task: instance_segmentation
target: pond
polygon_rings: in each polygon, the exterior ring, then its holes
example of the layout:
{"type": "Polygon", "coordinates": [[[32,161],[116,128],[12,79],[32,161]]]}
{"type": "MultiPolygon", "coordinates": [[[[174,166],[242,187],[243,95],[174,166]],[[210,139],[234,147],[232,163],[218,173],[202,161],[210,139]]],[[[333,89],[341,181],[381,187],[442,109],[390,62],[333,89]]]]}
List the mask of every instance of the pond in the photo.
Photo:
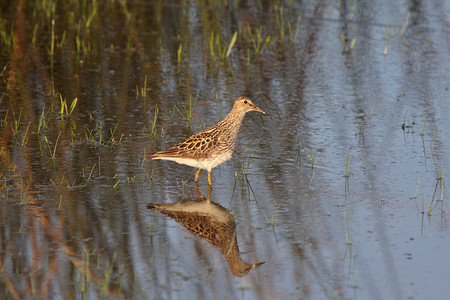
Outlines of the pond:
{"type": "Polygon", "coordinates": [[[450,292],[448,193],[444,180],[450,152],[449,130],[450,2],[444,1],[152,1],[4,1],[0,6],[0,294],[3,298],[148,299],[444,299],[450,292]],[[148,159],[150,154],[171,147],[226,117],[237,97],[246,96],[270,116],[249,112],[244,119],[232,159],[213,169],[211,188],[204,170],[195,185],[195,168],[170,161],[148,159]]]}

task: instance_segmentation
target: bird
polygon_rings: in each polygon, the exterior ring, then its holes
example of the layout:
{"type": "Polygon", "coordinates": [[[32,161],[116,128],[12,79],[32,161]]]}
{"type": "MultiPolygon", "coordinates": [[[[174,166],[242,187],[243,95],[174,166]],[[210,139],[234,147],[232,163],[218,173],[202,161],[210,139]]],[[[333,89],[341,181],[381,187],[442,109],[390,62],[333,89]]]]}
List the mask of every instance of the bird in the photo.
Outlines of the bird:
{"type": "Polygon", "coordinates": [[[221,164],[231,159],[240,127],[244,117],[247,112],[254,111],[267,115],[269,115],[258,107],[247,97],[241,96],[236,99],[232,108],[228,115],[221,121],[214,125],[198,133],[193,135],[184,141],[171,148],[154,153],[149,156],[149,159],[155,160],[156,159],[174,161],[178,163],[198,168],[198,170],[195,175],[195,183],[197,184],[201,169],[208,171],[208,182],[210,186],[212,185],[211,178],[211,170],[221,164]]]}

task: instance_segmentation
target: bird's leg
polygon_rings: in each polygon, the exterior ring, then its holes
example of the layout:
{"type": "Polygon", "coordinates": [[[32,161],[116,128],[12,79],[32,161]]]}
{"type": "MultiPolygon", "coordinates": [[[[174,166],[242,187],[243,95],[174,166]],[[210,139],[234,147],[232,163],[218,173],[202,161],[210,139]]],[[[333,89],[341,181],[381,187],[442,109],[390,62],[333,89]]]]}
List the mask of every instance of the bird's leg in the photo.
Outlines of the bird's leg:
{"type": "Polygon", "coordinates": [[[212,187],[213,186],[209,185],[208,190],[208,192],[207,201],[210,202],[210,195],[212,187]]]}
{"type": "Polygon", "coordinates": [[[195,175],[195,183],[197,183],[198,179],[201,169],[199,168],[195,175]]]}
{"type": "Polygon", "coordinates": [[[208,171],[208,181],[210,187],[212,185],[211,178],[211,171],[208,171]]]}
{"type": "Polygon", "coordinates": [[[199,196],[199,198],[202,198],[202,196],[199,190],[197,180],[195,183],[195,189],[197,193],[199,196]]]}

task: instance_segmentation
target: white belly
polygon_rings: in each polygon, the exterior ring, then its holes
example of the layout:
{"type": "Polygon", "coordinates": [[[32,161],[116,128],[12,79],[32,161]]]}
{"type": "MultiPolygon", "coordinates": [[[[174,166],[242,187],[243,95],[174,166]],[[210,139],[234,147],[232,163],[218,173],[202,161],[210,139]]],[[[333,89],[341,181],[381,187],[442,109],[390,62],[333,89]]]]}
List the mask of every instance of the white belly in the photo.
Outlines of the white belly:
{"type": "Polygon", "coordinates": [[[178,163],[188,165],[197,168],[203,169],[209,171],[209,172],[214,168],[223,163],[227,161],[232,157],[232,152],[228,152],[217,156],[213,159],[197,160],[185,158],[178,157],[174,157],[154,158],[155,159],[161,159],[174,161],[178,163]]]}

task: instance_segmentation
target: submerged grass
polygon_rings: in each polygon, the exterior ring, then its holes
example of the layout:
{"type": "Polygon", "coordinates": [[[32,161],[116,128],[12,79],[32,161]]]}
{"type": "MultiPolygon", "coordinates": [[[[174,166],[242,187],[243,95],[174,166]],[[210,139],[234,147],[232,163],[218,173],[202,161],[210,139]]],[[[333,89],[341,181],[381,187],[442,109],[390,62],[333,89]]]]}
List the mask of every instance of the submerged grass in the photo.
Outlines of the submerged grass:
{"type": "Polygon", "coordinates": [[[238,176],[236,177],[247,176],[250,165],[253,160],[254,156],[254,155],[250,149],[250,154],[248,157],[244,158],[244,160],[241,166],[239,173],[235,172],[237,173],[234,175],[238,176]]]}
{"type": "Polygon", "coordinates": [[[436,176],[436,180],[438,180],[439,181],[444,179],[445,173],[445,168],[444,170],[442,166],[442,162],[441,161],[440,171],[438,168],[436,164],[435,158],[432,147],[430,144],[430,149],[432,157],[434,167],[436,176]]]}
{"type": "Polygon", "coordinates": [[[123,133],[119,134],[117,131],[120,122],[117,122],[114,128],[109,128],[109,137],[104,133],[101,125],[97,124],[95,128],[92,129],[86,128],[84,138],[79,140],[75,140],[71,143],[73,144],[87,142],[85,143],[91,144],[97,146],[113,147],[122,143],[126,139],[123,133]]]}
{"type": "Polygon", "coordinates": [[[48,136],[44,136],[44,140],[46,144],[50,155],[52,159],[55,159],[56,155],[56,151],[58,144],[61,133],[62,132],[59,132],[56,140],[54,144],[53,149],[50,148],[51,143],[47,137],[48,136]]]}
{"type": "Polygon", "coordinates": [[[20,205],[25,205],[27,202],[27,197],[29,186],[30,185],[25,185],[22,179],[20,181],[20,196],[19,201],[20,205]]]}
{"type": "Polygon", "coordinates": [[[423,136],[424,136],[424,133],[426,125],[427,118],[428,112],[428,106],[425,111],[424,121],[423,124],[422,131],[420,135],[423,136]]]}
{"type": "MultiPolygon", "coordinates": [[[[341,35],[341,38],[343,47],[342,53],[345,53],[346,49],[347,41],[348,41],[345,33],[344,31],[341,35]]],[[[354,37],[350,43],[349,49],[351,53],[353,49],[356,42],[356,37],[354,37]]]]}
{"type": "Polygon", "coordinates": [[[218,57],[223,60],[229,57],[234,46],[237,40],[238,34],[237,30],[234,32],[232,37],[228,44],[223,45],[222,38],[220,34],[221,33],[215,33],[213,29],[208,39],[208,43],[210,50],[210,56],[212,60],[214,60],[218,57]]]}
{"type": "Polygon", "coordinates": [[[17,114],[14,110],[14,109],[11,102],[10,105],[11,105],[11,109],[13,120],[11,125],[13,133],[16,134],[18,133],[20,126],[21,119],[22,115],[22,109],[21,107],[17,116],[17,114]]]}
{"type": "Polygon", "coordinates": [[[45,104],[44,106],[39,120],[37,133],[39,134],[44,127],[47,127],[49,120],[46,115],[45,110],[45,104]]]}
{"type": "Polygon", "coordinates": [[[177,66],[178,66],[177,71],[179,74],[181,71],[181,57],[183,46],[182,48],[182,43],[180,43],[177,53],[177,63],[178,61],[177,66]]]}
{"type": "Polygon", "coordinates": [[[252,43],[254,52],[258,55],[259,54],[263,52],[269,44],[271,40],[271,36],[267,35],[265,39],[262,35],[262,27],[260,26],[259,28],[255,29],[255,33],[254,34],[249,24],[247,24],[247,28],[248,34],[252,43]]]}
{"type": "Polygon", "coordinates": [[[235,31],[232,38],[230,42],[225,56],[228,58],[234,45],[236,42],[237,37],[238,33],[239,32],[235,31]]]}
{"type": "Polygon", "coordinates": [[[71,102],[70,107],[67,105],[67,101],[65,98],[64,99],[60,93],[60,113],[61,119],[64,119],[65,116],[70,116],[73,112],[77,104],[78,100],[78,98],[76,98],[71,102]]]}
{"type": "Polygon", "coordinates": [[[148,79],[146,74],[144,77],[144,85],[140,90],[139,92],[139,88],[140,87],[136,86],[136,92],[137,96],[147,97],[147,81],[148,79]]]}
{"type": "Polygon", "coordinates": [[[21,142],[21,147],[26,146],[27,143],[29,138],[27,135],[29,130],[29,128],[31,124],[32,123],[28,123],[27,127],[25,131],[22,135],[21,142]]]}
{"type": "Polygon", "coordinates": [[[436,162],[432,147],[430,145],[430,149],[432,157],[434,167],[436,176],[435,179],[436,179],[436,183],[434,191],[432,200],[430,204],[430,209],[432,203],[435,198],[439,201],[441,202],[441,213],[444,213],[446,209],[446,204],[444,200],[444,182],[446,169],[443,168],[443,165],[441,161],[440,169],[439,167],[438,169],[436,162]],[[439,186],[439,195],[435,195],[438,189],[439,186]]]}
{"type": "Polygon", "coordinates": [[[280,202],[277,207],[274,214],[269,218],[265,211],[263,211],[263,214],[266,220],[266,224],[271,226],[272,228],[275,224],[276,220],[278,214],[281,207],[282,202],[280,200],[280,202]]]}
{"type": "Polygon", "coordinates": [[[352,233],[353,229],[352,214],[350,210],[350,229],[348,232],[347,225],[346,217],[346,213],[344,210],[344,220],[345,236],[347,245],[352,245],[352,233]]]}
{"type": "Polygon", "coordinates": [[[184,106],[183,108],[184,112],[181,112],[179,108],[176,105],[175,108],[178,112],[185,122],[187,124],[188,128],[192,130],[192,113],[198,99],[199,91],[198,89],[196,96],[194,100],[192,99],[192,95],[193,94],[189,93],[189,105],[188,107],[184,106]]]}
{"type": "Polygon", "coordinates": [[[404,34],[407,28],[409,23],[410,14],[408,11],[408,13],[400,28],[397,27],[392,25],[387,21],[386,22],[386,27],[384,31],[384,34],[385,40],[383,53],[385,57],[387,54],[389,38],[401,38],[404,34]]]}
{"type": "Polygon", "coordinates": [[[311,190],[312,183],[314,179],[315,173],[313,170],[312,174],[311,179],[308,186],[308,190],[311,190]]]}
{"type": "Polygon", "coordinates": [[[113,270],[117,257],[117,253],[118,252],[114,251],[113,256],[111,261],[105,269],[104,273],[103,288],[102,286],[101,297],[102,299],[105,298],[106,294],[108,290],[109,284],[112,277],[113,270]]]}
{"type": "MultiPolygon", "coordinates": [[[[89,182],[93,174],[94,170],[94,169],[96,166],[96,164],[94,164],[91,169],[89,174],[86,179],[84,184],[90,183],[89,182]]],[[[84,167],[82,170],[83,174],[83,177],[86,177],[85,173],[84,169],[85,171],[84,167]]]]}
{"type": "Polygon", "coordinates": [[[371,117],[373,113],[373,107],[370,112],[365,115],[363,120],[360,121],[359,132],[360,135],[364,135],[364,132],[368,123],[369,122],[370,122],[371,117]]]}
{"type": "Polygon", "coordinates": [[[17,37],[16,39],[15,29],[13,24],[8,24],[5,22],[1,22],[2,20],[0,22],[0,39],[1,43],[3,43],[9,51],[12,51],[12,47],[16,44],[17,37]]]}
{"type": "Polygon", "coordinates": [[[299,31],[301,19],[301,15],[299,15],[297,19],[297,23],[294,31],[290,22],[288,24],[289,38],[292,43],[296,43],[294,42],[298,39],[297,38],[299,31]]]}
{"type": "Polygon", "coordinates": [[[283,39],[284,37],[285,30],[284,25],[285,21],[284,20],[284,11],[283,6],[277,6],[275,9],[276,26],[278,30],[280,38],[283,39]]]}
{"type": "Polygon", "coordinates": [[[349,178],[351,175],[350,165],[351,153],[350,154],[347,148],[346,157],[345,168],[345,172],[344,176],[345,178],[349,178]]]}

